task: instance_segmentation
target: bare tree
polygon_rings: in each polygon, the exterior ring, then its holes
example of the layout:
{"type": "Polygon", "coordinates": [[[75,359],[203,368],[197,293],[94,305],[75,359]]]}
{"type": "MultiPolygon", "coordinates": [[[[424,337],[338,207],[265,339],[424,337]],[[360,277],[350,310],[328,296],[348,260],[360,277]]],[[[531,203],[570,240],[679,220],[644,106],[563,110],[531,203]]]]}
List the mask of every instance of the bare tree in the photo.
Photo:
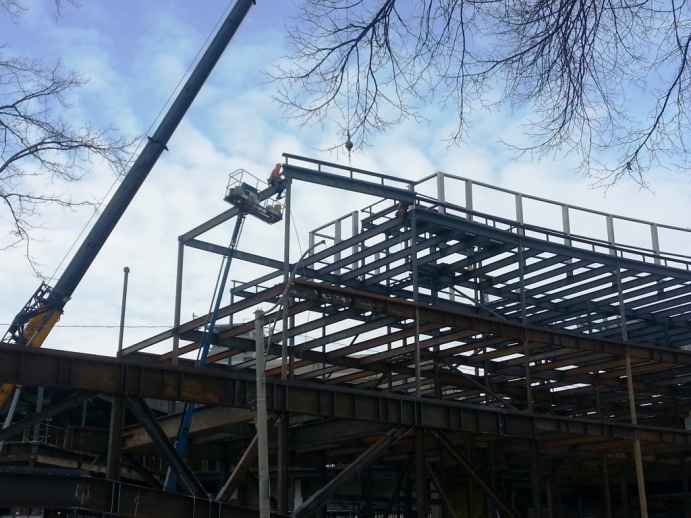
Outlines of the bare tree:
{"type": "Polygon", "coordinates": [[[409,118],[422,118],[422,107],[436,103],[443,109],[454,108],[459,124],[449,136],[450,144],[467,138],[474,112],[481,108],[529,109],[531,118],[524,129],[529,143],[507,143],[519,151],[540,157],[558,152],[579,152],[582,173],[598,178],[601,184],[610,186],[626,174],[646,186],[645,172],[658,165],[681,171],[689,167],[689,116],[691,20],[691,3],[685,0],[302,0],[296,25],[289,32],[293,48],[289,66],[280,69],[274,76],[282,82],[278,98],[289,114],[308,124],[332,118],[361,145],[373,134],[409,118]]]}
{"type": "MultiPolygon", "coordinates": [[[[2,249],[20,244],[27,246],[27,257],[36,272],[36,266],[29,254],[32,231],[42,225],[41,208],[50,205],[71,209],[81,206],[95,206],[93,200],[75,200],[65,191],[67,183],[79,181],[87,174],[95,161],[105,161],[117,175],[124,172],[130,143],[114,134],[112,128],[96,129],[87,123],[76,128],[64,116],[70,106],[66,94],[85,84],[85,79],[77,73],[64,70],[60,63],[47,67],[41,60],[10,54],[6,46],[0,46],[0,199],[3,203],[0,209],[0,220],[9,224],[9,234],[1,242],[2,249]]],[[[4,10],[11,17],[21,16],[25,6],[17,0],[0,0],[0,12],[4,10]]],[[[59,16],[61,5],[60,0],[55,0],[55,14],[59,16]]]]}

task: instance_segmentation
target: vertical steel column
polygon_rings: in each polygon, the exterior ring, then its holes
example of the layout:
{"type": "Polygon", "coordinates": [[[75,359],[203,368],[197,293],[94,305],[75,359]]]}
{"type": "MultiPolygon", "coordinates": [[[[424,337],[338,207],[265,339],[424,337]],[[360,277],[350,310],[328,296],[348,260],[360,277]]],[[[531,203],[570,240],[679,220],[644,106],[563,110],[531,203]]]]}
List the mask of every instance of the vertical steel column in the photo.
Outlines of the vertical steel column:
{"type": "Polygon", "coordinates": [[[173,353],[172,360],[173,365],[178,365],[179,337],[179,333],[178,329],[180,325],[181,317],[181,305],[182,291],[183,273],[184,251],[185,245],[181,237],[179,237],[177,261],[175,296],[174,319],[173,353]]]}
{"type": "MultiPolygon", "coordinates": [[[[110,480],[120,480],[120,467],[121,445],[122,427],[124,419],[124,411],[122,395],[114,394],[112,399],[111,410],[106,469],[106,478],[110,480]]],[[[123,286],[120,321],[117,357],[121,357],[124,337],[128,281],[130,270],[128,267],[124,267],[123,286]]]]}
{"type": "Polygon", "coordinates": [[[614,226],[614,220],[613,215],[610,214],[606,216],[607,236],[608,243],[612,245],[609,251],[610,255],[616,255],[616,250],[614,250],[615,243],[614,226]]]}
{"type": "Polygon", "coordinates": [[[416,497],[417,503],[417,518],[427,518],[427,485],[425,467],[425,455],[424,432],[424,428],[418,426],[415,429],[414,443],[415,453],[416,497]]]}
{"type": "MultiPolygon", "coordinates": [[[[465,180],[465,208],[470,211],[473,211],[473,199],[472,184],[473,184],[472,180],[465,180]]],[[[467,214],[467,220],[472,222],[473,218],[472,214],[467,214]]]]}
{"type": "Polygon", "coordinates": [[[621,482],[622,506],[622,518],[631,518],[630,507],[630,501],[628,491],[628,484],[625,475],[622,475],[621,482]]]}
{"type": "MultiPolygon", "coordinates": [[[[334,244],[336,245],[342,241],[342,219],[337,219],[334,224],[334,244]]],[[[342,257],[341,251],[339,251],[334,254],[334,262],[340,261],[342,257]]],[[[333,271],[335,275],[340,275],[340,268],[333,271]]]]}
{"type": "Polygon", "coordinates": [[[124,267],[123,272],[124,272],[123,287],[121,307],[121,311],[119,333],[118,346],[117,357],[122,357],[122,352],[124,337],[124,330],[126,310],[127,293],[128,283],[128,279],[130,271],[129,267],[124,267]]]}
{"type": "Polygon", "coordinates": [[[259,490],[259,518],[270,518],[270,510],[269,497],[270,499],[268,452],[267,411],[266,400],[264,339],[263,324],[264,314],[262,310],[255,310],[255,317],[256,387],[256,423],[258,442],[258,468],[259,490]]]}
{"type": "Polygon", "coordinates": [[[602,474],[604,505],[605,518],[612,518],[611,493],[610,495],[609,479],[608,468],[606,456],[603,452],[602,457],[602,474]]]}
{"type": "Polygon", "coordinates": [[[691,518],[691,497],[689,491],[688,476],[686,467],[687,463],[684,457],[681,461],[682,487],[684,495],[685,518],[691,518]]]}
{"type": "Polygon", "coordinates": [[[568,246],[572,246],[572,242],[570,238],[571,234],[570,221],[569,205],[562,205],[562,219],[563,231],[566,237],[564,239],[564,244],[568,246]]]}
{"type": "Polygon", "coordinates": [[[655,222],[650,224],[651,235],[652,247],[654,254],[654,264],[659,265],[661,264],[660,253],[660,249],[658,229],[658,226],[655,222]]]}
{"type": "MultiPolygon", "coordinates": [[[[639,496],[639,501],[641,512],[641,518],[648,518],[647,499],[645,489],[644,473],[643,468],[640,442],[637,432],[633,442],[634,450],[634,457],[636,470],[636,474],[639,496]]],[[[637,418],[635,404],[635,397],[630,359],[627,347],[626,362],[626,371],[628,391],[630,405],[631,421],[632,425],[637,425],[637,418]]]]}
{"type": "MultiPolygon", "coordinates": [[[[445,203],[445,174],[441,171],[436,172],[437,190],[437,198],[440,203],[445,203]]],[[[442,214],[446,213],[445,207],[439,205],[438,212],[442,214]]]]}
{"type": "MultiPolygon", "coordinates": [[[[289,415],[283,414],[278,421],[277,484],[277,502],[278,506],[277,513],[288,514],[289,484],[289,415]]],[[[288,283],[290,279],[290,254],[291,220],[292,182],[288,182],[286,189],[284,243],[284,254],[283,277],[284,283],[288,283]]],[[[288,379],[289,374],[287,334],[289,319],[286,311],[292,299],[287,298],[282,309],[282,326],[281,349],[282,354],[281,365],[281,379],[288,379]]],[[[314,235],[310,232],[310,247],[314,247],[314,235]]]]}
{"type": "MultiPolygon", "coordinates": [[[[521,224],[525,223],[524,222],[523,201],[523,196],[521,193],[515,194],[515,201],[516,221],[521,224]]],[[[524,229],[519,228],[517,232],[520,235],[524,235],[524,229]]]]}
{"type": "Polygon", "coordinates": [[[618,260],[616,266],[616,278],[618,294],[618,301],[620,314],[622,341],[628,341],[627,329],[627,325],[622,285],[621,267],[618,260]]]}
{"type": "MultiPolygon", "coordinates": [[[[413,284],[413,301],[417,303],[419,300],[419,282],[417,252],[417,214],[414,209],[411,213],[411,233],[412,237],[411,246],[411,264],[413,284]]],[[[416,305],[415,312],[415,392],[417,397],[421,396],[421,365],[420,350],[419,327],[419,310],[416,305]]]]}
{"type": "MultiPolygon", "coordinates": [[[[352,232],[351,236],[354,237],[359,234],[359,222],[358,211],[353,211],[351,214],[351,232],[352,232]]],[[[354,256],[358,253],[360,244],[355,243],[351,248],[351,252],[354,256]]],[[[354,270],[358,268],[358,262],[356,261],[351,265],[354,270]]],[[[364,264],[364,258],[363,260],[363,266],[364,264]]]]}
{"type": "Polygon", "coordinates": [[[531,486],[533,502],[534,516],[536,518],[542,518],[542,503],[541,480],[539,469],[538,447],[536,439],[529,442],[530,465],[531,477],[531,486]]]}
{"type": "MultiPolygon", "coordinates": [[[[44,387],[39,387],[37,392],[36,411],[37,415],[42,410],[44,395],[44,387]]],[[[39,442],[40,438],[40,422],[34,426],[33,435],[33,442],[39,442]]]]}
{"type": "MultiPolygon", "coordinates": [[[[521,321],[523,325],[527,325],[527,314],[525,290],[525,268],[522,241],[519,236],[517,247],[517,258],[519,273],[519,284],[521,311],[521,321]]],[[[525,365],[526,391],[527,411],[533,412],[532,383],[532,379],[530,365],[530,351],[528,339],[524,338],[524,357],[525,365]]]]}

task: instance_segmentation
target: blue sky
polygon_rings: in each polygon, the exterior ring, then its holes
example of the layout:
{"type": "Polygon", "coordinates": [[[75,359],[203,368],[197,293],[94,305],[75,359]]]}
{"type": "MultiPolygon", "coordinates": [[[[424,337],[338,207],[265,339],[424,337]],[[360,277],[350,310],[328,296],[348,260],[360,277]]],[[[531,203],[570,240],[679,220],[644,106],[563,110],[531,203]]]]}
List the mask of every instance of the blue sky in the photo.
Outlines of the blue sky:
{"type": "MultiPolygon", "coordinates": [[[[117,326],[124,265],[131,268],[128,310],[128,326],[166,326],[172,323],[177,236],[228,208],[222,200],[229,173],[241,167],[263,178],[285,152],[342,162],[348,158],[318,152],[340,142],[333,124],[304,128],[285,118],[272,98],[277,88],[266,75],[286,55],[286,25],[296,8],[288,1],[258,0],[207,84],[169,144],[170,151],[159,162],[68,305],[62,319],[46,346],[89,352],[114,353],[118,329],[76,326],[117,326]]],[[[44,58],[47,64],[61,58],[65,66],[91,78],[88,85],[75,92],[69,118],[102,126],[112,124],[129,137],[145,133],[227,6],[226,1],[154,0],[83,1],[81,8],[67,7],[57,25],[51,16],[52,0],[30,0],[28,13],[15,22],[0,17],[0,42],[7,42],[6,51],[44,58]]],[[[591,181],[572,172],[577,160],[568,156],[533,163],[528,157],[517,158],[497,141],[521,137],[520,121],[531,114],[478,113],[467,144],[449,149],[443,141],[454,124],[453,115],[432,106],[425,109],[431,123],[408,122],[372,139],[369,147],[354,153],[352,165],[408,178],[420,178],[438,170],[585,207],[685,227],[689,227],[690,177],[655,171],[649,176],[654,194],[627,180],[606,192],[589,188],[591,181]]],[[[294,239],[304,250],[310,228],[368,204],[368,199],[303,184],[296,187],[294,239]]],[[[45,275],[53,273],[89,219],[89,212],[45,211],[45,229],[38,232],[31,250],[45,275]]],[[[2,251],[0,323],[9,323],[39,284],[23,256],[23,248],[2,251]]],[[[187,255],[183,317],[188,318],[208,308],[219,259],[193,250],[187,255]]],[[[240,248],[278,258],[282,255],[282,229],[249,221],[241,239],[240,248]]],[[[102,199],[115,179],[105,168],[96,165],[94,174],[83,182],[69,187],[77,198],[102,199]]],[[[125,343],[131,343],[159,330],[134,327],[127,329],[125,343]]],[[[238,262],[230,276],[245,280],[257,274],[238,262]]],[[[232,229],[224,226],[213,233],[213,241],[226,245],[232,229]]],[[[486,200],[486,210],[502,213],[507,205],[500,198],[486,200]]],[[[603,230],[598,222],[592,222],[595,235],[603,230]]],[[[296,245],[293,260],[301,253],[296,245]]]]}

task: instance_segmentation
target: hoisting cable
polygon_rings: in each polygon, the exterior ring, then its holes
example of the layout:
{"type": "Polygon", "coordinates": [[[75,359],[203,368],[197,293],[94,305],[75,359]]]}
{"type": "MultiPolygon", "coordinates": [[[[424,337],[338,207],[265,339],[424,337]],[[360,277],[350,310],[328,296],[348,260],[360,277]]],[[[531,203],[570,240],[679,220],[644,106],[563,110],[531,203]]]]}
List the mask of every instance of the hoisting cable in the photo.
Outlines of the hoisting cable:
{"type": "MultiPolygon", "coordinates": [[[[346,50],[346,59],[345,66],[346,70],[347,106],[347,140],[345,143],[345,147],[348,153],[348,163],[349,167],[352,167],[351,156],[351,152],[353,145],[350,134],[351,116],[350,93],[349,65],[347,57],[349,56],[349,50],[346,50]]],[[[349,17],[349,11],[350,7],[346,1],[346,38],[350,30],[349,17]]]]}

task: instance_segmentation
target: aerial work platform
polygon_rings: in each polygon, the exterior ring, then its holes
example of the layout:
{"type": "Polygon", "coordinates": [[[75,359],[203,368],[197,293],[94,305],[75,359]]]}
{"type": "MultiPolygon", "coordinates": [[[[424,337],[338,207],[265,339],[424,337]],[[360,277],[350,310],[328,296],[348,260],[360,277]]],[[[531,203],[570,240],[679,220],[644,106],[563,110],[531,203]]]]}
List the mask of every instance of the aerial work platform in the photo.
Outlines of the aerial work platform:
{"type": "Polygon", "coordinates": [[[270,200],[261,201],[259,198],[259,189],[251,185],[244,180],[250,178],[255,180],[257,184],[261,181],[243,169],[239,169],[230,174],[229,181],[224,200],[244,212],[255,217],[268,224],[274,224],[282,220],[282,204],[274,203],[270,200]]]}

